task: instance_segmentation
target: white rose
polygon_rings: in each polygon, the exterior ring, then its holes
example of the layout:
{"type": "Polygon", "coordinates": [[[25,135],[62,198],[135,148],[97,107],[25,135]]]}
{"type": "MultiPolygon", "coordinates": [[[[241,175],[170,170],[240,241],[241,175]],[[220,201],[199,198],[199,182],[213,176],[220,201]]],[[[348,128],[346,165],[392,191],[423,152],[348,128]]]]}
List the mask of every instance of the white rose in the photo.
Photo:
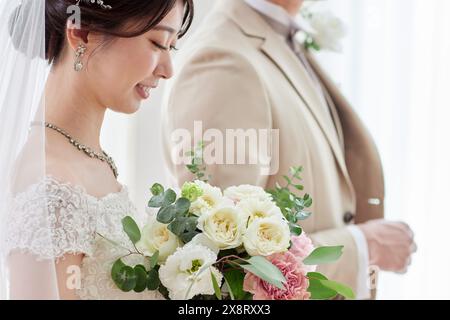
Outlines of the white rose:
{"type": "Polygon", "coordinates": [[[274,202],[266,200],[262,201],[256,198],[246,199],[241,201],[238,206],[246,216],[246,221],[248,225],[252,223],[255,219],[265,218],[275,216],[281,219],[284,219],[284,216],[279,208],[274,202]]]}
{"type": "Polygon", "coordinates": [[[203,194],[199,197],[191,204],[190,211],[193,215],[200,216],[203,214],[212,210],[213,209],[226,204],[227,203],[227,199],[223,197],[222,192],[220,188],[214,187],[204,182],[196,180],[198,181],[193,182],[203,190],[203,194]]]}
{"type": "Polygon", "coordinates": [[[233,206],[229,206],[215,209],[201,216],[198,221],[198,227],[220,250],[236,248],[242,244],[242,236],[245,229],[245,214],[243,214],[241,210],[233,206]]]}
{"type": "Polygon", "coordinates": [[[216,262],[218,256],[209,249],[200,245],[189,244],[178,249],[173,255],[169,256],[165,264],[159,270],[159,274],[161,282],[168,290],[170,299],[175,300],[179,300],[190,299],[198,294],[211,295],[215,293],[211,277],[211,271],[219,284],[222,282],[223,277],[219,270],[212,266],[207,270],[200,273],[201,269],[216,262]]]}
{"type": "Polygon", "coordinates": [[[155,216],[151,216],[148,223],[144,227],[141,233],[141,240],[137,243],[137,247],[145,254],[149,256],[153,255],[157,251],[159,251],[159,256],[158,263],[164,263],[168,256],[175,252],[176,250],[181,244],[177,236],[167,229],[167,225],[161,223],[157,221],[155,216]]]}
{"type": "Polygon", "coordinates": [[[290,242],[290,231],[289,226],[286,220],[274,216],[266,218],[257,219],[252,222],[249,226],[243,237],[244,246],[248,254],[252,256],[268,256],[277,253],[285,252],[289,248],[290,242]]]}
{"type": "Polygon", "coordinates": [[[329,50],[337,52],[341,52],[342,48],[341,39],[345,37],[346,33],[346,29],[344,23],[338,18],[328,11],[323,12],[314,12],[309,19],[312,29],[314,29],[313,38],[320,48],[325,50],[329,50]]]}
{"type": "Polygon", "coordinates": [[[249,185],[241,185],[239,186],[234,186],[227,188],[224,192],[225,197],[229,198],[236,203],[251,198],[256,198],[262,201],[272,201],[271,195],[266,192],[263,188],[255,186],[249,185]]]}

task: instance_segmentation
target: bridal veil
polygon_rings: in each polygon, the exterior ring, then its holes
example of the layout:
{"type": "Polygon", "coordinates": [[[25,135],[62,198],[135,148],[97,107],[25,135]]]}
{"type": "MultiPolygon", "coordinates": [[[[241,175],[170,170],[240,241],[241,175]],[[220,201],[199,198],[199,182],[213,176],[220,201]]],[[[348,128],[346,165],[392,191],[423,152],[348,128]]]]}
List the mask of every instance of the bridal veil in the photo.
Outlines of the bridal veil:
{"type": "MultiPolygon", "coordinates": [[[[17,200],[27,191],[46,176],[45,145],[45,129],[42,125],[45,113],[44,88],[49,67],[45,59],[45,0],[0,0],[0,299],[58,299],[58,284],[56,275],[55,260],[30,249],[32,243],[51,251],[53,247],[52,219],[46,206],[32,208],[17,200]],[[35,219],[23,220],[18,219],[25,207],[33,213],[35,219]]],[[[39,196],[45,198],[45,189],[39,196]]]]}

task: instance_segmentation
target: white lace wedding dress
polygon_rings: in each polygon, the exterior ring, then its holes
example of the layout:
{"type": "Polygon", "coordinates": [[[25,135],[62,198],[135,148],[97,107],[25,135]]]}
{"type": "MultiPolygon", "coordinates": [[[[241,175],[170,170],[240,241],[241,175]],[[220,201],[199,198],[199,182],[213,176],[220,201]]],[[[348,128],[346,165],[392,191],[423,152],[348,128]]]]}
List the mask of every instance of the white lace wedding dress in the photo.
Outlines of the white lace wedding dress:
{"type": "MultiPolygon", "coordinates": [[[[100,235],[112,240],[126,248],[132,248],[132,244],[123,231],[121,220],[126,216],[133,216],[140,226],[144,221],[146,215],[139,215],[136,209],[130,200],[127,188],[123,186],[121,192],[113,193],[99,199],[89,195],[83,188],[60,182],[52,177],[46,177],[43,181],[31,186],[24,192],[15,196],[9,227],[7,239],[7,249],[12,250],[18,250],[35,255],[40,259],[55,259],[60,258],[67,254],[85,254],[81,268],[81,285],[77,290],[77,295],[82,299],[143,299],[147,300],[164,299],[158,291],[145,291],[141,293],[130,292],[124,293],[117,288],[111,278],[111,267],[118,258],[127,254],[126,250],[104,239],[100,235]],[[52,232],[52,245],[48,244],[47,231],[39,228],[50,225],[52,232]]],[[[141,256],[129,256],[123,260],[130,264],[143,263],[141,256]]]]}

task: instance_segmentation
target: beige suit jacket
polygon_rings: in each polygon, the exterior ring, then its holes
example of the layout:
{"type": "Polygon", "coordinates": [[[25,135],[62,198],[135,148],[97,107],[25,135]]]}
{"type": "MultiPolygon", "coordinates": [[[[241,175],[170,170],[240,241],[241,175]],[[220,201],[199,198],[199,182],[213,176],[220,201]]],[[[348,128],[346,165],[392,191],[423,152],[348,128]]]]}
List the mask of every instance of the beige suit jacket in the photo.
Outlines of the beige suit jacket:
{"type": "MultiPolygon", "coordinates": [[[[261,175],[261,167],[257,164],[209,165],[208,172],[213,176],[211,183],[224,188],[231,185],[250,184],[271,188],[278,182],[283,182],[282,175],[287,173],[290,167],[300,165],[304,167],[303,180],[305,191],[313,197],[312,216],[301,224],[305,232],[312,238],[316,245],[345,245],[344,255],[337,263],[322,266],[318,269],[332,279],[343,282],[356,289],[359,269],[357,246],[346,225],[383,217],[384,185],[381,162],[376,148],[368,132],[349,104],[311,56],[307,56],[320,78],[332,106],[331,111],[323,102],[310,77],[298,58],[280,36],[252,9],[241,0],[221,0],[197,32],[183,48],[183,53],[164,108],[162,125],[166,163],[175,184],[181,184],[192,177],[183,165],[175,165],[171,156],[174,144],[170,136],[175,129],[183,128],[193,132],[195,121],[202,121],[203,131],[212,128],[221,130],[224,134],[226,129],[279,129],[279,141],[279,157],[275,161],[279,171],[269,176],[261,175]]],[[[247,155],[251,156],[254,151],[248,150],[247,155]]]]}

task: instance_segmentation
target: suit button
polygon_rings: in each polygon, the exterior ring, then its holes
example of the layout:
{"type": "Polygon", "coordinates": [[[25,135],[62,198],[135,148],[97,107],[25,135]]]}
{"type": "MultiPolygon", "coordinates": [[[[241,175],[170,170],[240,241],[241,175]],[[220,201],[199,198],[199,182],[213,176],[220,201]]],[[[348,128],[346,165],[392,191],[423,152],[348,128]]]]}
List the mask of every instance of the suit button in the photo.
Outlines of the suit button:
{"type": "Polygon", "coordinates": [[[354,220],[355,216],[354,214],[350,212],[346,212],[344,215],[344,219],[343,217],[344,223],[349,224],[354,220]]]}

